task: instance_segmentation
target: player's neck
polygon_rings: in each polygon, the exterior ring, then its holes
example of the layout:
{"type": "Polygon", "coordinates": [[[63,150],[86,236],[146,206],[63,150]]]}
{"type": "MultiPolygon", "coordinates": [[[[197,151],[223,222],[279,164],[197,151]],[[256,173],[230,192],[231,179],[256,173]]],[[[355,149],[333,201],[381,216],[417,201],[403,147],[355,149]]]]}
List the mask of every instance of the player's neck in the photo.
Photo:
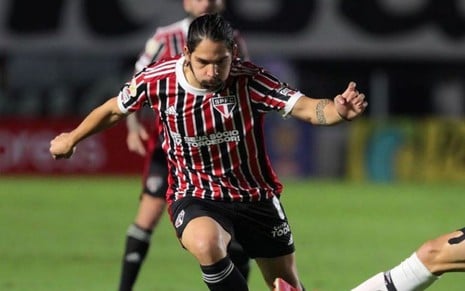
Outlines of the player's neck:
{"type": "Polygon", "coordinates": [[[191,66],[188,61],[185,60],[183,66],[183,72],[188,84],[195,88],[200,89],[201,89],[201,85],[200,84],[195,77],[195,76],[191,67],[191,66]]]}

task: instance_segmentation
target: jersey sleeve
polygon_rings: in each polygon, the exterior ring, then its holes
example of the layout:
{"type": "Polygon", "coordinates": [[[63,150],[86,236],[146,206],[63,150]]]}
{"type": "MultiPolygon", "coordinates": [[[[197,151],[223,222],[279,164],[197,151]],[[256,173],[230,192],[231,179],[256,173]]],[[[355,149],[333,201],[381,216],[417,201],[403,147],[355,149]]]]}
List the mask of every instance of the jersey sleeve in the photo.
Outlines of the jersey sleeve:
{"type": "Polygon", "coordinates": [[[122,112],[127,114],[138,110],[146,104],[149,100],[147,94],[146,85],[143,72],[134,76],[130,82],[125,84],[120,91],[117,98],[117,103],[119,108],[122,112]]]}
{"type": "Polygon", "coordinates": [[[249,83],[252,101],[256,103],[260,111],[266,111],[275,110],[280,112],[286,118],[291,111],[298,99],[304,95],[301,92],[291,87],[286,83],[282,82],[273,75],[262,69],[261,68],[253,77],[249,83]]]}

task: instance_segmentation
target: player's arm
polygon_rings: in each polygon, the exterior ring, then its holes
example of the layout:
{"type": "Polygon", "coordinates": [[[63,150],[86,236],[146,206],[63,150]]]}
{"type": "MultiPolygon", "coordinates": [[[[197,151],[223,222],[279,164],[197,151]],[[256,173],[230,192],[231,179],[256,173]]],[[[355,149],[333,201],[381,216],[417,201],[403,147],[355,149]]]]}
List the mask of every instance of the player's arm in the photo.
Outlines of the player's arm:
{"type": "Polygon", "coordinates": [[[51,141],[50,146],[50,152],[53,158],[55,159],[70,158],[76,145],[81,141],[89,136],[112,126],[127,115],[119,109],[117,102],[117,97],[115,97],[110,99],[103,104],[92,111],[75,129],[70,132],[60,134],[51,141]]]}
{"type": "MultiPolygon", "coordinates": [[[[146,129],[139,120],[137,112],[127,116],[126,120],[126,124],[128,131],[126,139],[126,143],[130,151],[138,154],[144,156],[147,151],[145,145],[145,141],[149,139],[149,135],[146,129]]],[[[165,46],[157,36],[157,31],[146,43],[144,51],[140,54],[138,59],[135,64],[135,74],[144,69],[148,65],[153,62],[158,61],[164,56],[164,48],[165,46]]]]}
{"type": "Polygon", "coordinates": [[[128,132],[126,140],[127,145],[129,150],[142,156],[146,154],[145,142],[150,137],[145,128],[139,121],[136,112],[127,116],[126,121],[128,132]]]}
{"type": "Polygon", "coordinates": [[[365,94],[359,93],[354,82],[350,82],[346,90],[342,94],[338,95],[333,99],[317,99],[304,96],[300,97],[296,102],[290,114],[294,117],[313,124],[325,125],[329,125],[337,123],[343,120],[351,120],[355,118],[363,112],[367,106],[367,102],[365,100],[365,94]]]}

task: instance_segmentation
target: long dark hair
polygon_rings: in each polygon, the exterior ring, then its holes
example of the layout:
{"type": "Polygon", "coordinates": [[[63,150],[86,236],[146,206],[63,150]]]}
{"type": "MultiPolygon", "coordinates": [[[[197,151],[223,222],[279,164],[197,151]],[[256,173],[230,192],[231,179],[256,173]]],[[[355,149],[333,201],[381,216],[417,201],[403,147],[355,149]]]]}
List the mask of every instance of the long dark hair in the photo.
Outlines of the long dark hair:
{"type": "Polygon", "coordinates": [[[221,15],[217,14],[207,14],[197,18],[193,20],[189,27],[187,39],[187,47],[189,52],[193,52],[199,43],[204,39],[209,39],[216,42],[219,41],[224,41],[228,49],[233,50],[234,44],[234,36],[233,29],[228,21],[225,20],[221,15]]]}

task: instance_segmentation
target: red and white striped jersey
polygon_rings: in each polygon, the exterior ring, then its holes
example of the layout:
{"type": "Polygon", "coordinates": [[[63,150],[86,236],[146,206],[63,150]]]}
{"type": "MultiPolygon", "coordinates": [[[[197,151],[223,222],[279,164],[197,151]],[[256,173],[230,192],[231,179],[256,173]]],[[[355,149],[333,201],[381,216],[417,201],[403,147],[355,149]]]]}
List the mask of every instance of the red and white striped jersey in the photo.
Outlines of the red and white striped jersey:
{"type": "Polygon", "coordinates": [[[167,155],[170,172],[167,200],[171,202],[186,196],[192,196],[204,199],[228,201],[258,201],[270,198],[281,193],[282,185],[273,170],[265,150],[263,127],[264,114],[272,110],[281,111],[285,117],[303,94],[289,87],[267,72],[251,63],[238,60],[233,63],[229,77],[222,92],[211,92],[193,87],[187,82],[183,70],[184,56],[177,56],[149,66],[135,76],[121,91],[118,97],[118,105],[122,112],[136,111],[146,104],[150,105],[159,115],[162,126],[163,142],[162,146],[167,155]]]}
{"type": "MultiPolygon", "coordinates": [[[[188,17],[166,26],[160,27],[156,30],[154,34],[146,43],[144,51],[140,54],[135,66],[135,73],[140,72],[143,68],[152,63],[181,54],[187,41],[187,35],[189,26],[192,20],[192,19],[188,17]]],[[[235,29],[234,34],[234,38],[239,50],[239,55],[242,59],[247,60],[249,59],[247,48],[244,41],[239,32],[235,29]]],[[[152,126],[153,134],[148,142],[151,148],[156,148],[158,141],[158,119],[154,119],[152,126]]]]}
{"type": "Polygon", "coordinates": [[[181,54],[186,43],[187,32],[191,21],[189,17],[167,26],[160,27],[156,30],[154,35],[146,42],[145,49],[140,55],[135,65],[135,71],[138,72],[151,63],[180,54],[181,54]]]}
{"type": "MultiPolygon", "coordinates": [[[[144,51],[140,54],[138,59],[135,64],[135,73],[139,72],[148,65],[154,62],[177,55],[182,53],[185,45],[189,26],[191,22],[191,18],[186,18],[166,26],[160,27],[156,30],[152,37],[147,40],[144,51]]],[[[152,133],[147,143],[149,148],[154,149],[159,146],[158,130],[159,126],[158,122],[159,122],[158,118],[154,118],[151,127],[152,133]]],[[[151,161],[151,156],[145,157],[151,161]]]]}
{"type": "MultiPolygon", "coordinates": [[[[151,63],[167,58],[181,54],[186,43],[188,30],[192,18],[186,18],[167,26],[159,27],[154,34],[146,43],[144,51],[140,55],[135,65],[135,71],[138,72],[151,63]]],[[[234,38],[239,50],[239,55],[242,59],[247,60],[249,59],[247,48],[244,41],[239,32],[235,29],[234,34],[234,38]]]]}

